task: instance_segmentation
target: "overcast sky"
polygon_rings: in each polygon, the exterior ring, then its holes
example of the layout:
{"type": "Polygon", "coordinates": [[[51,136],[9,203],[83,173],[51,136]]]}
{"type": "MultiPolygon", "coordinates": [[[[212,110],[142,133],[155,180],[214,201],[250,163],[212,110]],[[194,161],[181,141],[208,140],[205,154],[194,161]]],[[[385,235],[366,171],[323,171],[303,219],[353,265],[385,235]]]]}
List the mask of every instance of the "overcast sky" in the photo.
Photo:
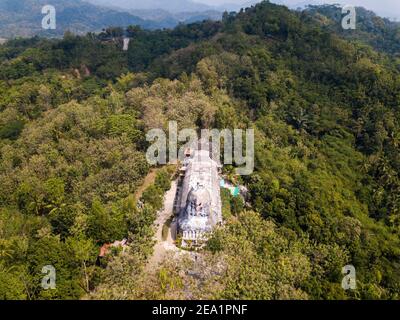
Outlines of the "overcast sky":
{"type": "MultiPolygon", "coordinates": [[[[346,4],[358,6],[362,6],[377,13],[379,15],[385,17],[396,18],[400,21],[400,0],[336,0],[332,1],[328,0],[271,0],[271,2],[280,2],[289,6],[293,6],[296,7],[299,3],[300,5],[307,4],[312,4],[333,3],[346,4]]],[[[194,1],[203,3],[211,5],[220,5],[224,3],[231,3],[242,4],[248,2],[247,0],[194,0],[194,1]]]]}

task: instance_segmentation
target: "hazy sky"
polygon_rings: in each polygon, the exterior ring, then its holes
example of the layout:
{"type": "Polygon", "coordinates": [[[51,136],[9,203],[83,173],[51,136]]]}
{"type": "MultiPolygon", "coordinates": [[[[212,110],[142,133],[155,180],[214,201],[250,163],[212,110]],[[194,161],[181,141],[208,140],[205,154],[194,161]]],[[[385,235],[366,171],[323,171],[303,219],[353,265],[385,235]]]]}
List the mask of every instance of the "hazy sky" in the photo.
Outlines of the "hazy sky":
{"type": "MultiPolygon", "coordinates": [[[[362,6],[379,14],[380,16],[400,19],[400,0],[336,0],[332,1],[328,0],[271,0],[271,2],[282,3],[291,6],[310,4],[335,3],[362,6]]],[[[247,0],[194,0],[194,1],[211,5],[220,5],[224,3],[229,3],[242,4],[248,2],[247,0]]]]}

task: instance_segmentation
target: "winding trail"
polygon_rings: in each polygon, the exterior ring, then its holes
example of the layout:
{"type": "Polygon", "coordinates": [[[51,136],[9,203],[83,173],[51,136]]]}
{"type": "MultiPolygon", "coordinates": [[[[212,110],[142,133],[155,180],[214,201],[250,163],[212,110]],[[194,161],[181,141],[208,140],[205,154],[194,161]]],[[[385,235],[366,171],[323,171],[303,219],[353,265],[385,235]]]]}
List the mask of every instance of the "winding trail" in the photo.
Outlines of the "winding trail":
{"type": "Polygon", "coordinates": [[[164,204],[163,208],[158,212],[158,216],[155,222],[155,225],[157,229],[154,238],[156,242],[154,249],[153,255],[149,259],[147,266],[147,270],[154,270],[161,263],[168,252],[177,252],[181,251],[175,246],[175,240],[173,234],[175,234],[176,227],[176,223],[171,223],[166,240],[163,239],[163,229],[164,225],[173,215],[174,200],[175,198],[177,187],[177,181],[173,181],[170,190],[165,193],[164,200],[164,204]]]}

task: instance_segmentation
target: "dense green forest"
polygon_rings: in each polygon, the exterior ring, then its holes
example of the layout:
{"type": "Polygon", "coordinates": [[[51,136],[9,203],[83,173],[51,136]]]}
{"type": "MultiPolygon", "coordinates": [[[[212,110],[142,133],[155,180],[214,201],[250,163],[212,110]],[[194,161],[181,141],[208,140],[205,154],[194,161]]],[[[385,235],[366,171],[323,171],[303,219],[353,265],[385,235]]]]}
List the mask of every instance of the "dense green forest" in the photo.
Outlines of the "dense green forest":
{"type": "Polygon", "coordinates": [[[366,14],[359,27],[361,31],[343,31],[334,27],[335,6],[296,11],[266,2],[236,13],[225,13],[222,21],[181,25],[172,30],[145,31],[133,25],[126,30],[132,37],[128,52],[121,50],[121,28],[109,29],[100,34],[74,35],[68,32],[62,40],[37,38],[12,40],[0,48],[0,299],[144,299],[148,298],[215,299],[400,299],[400,30],[366,14]],[[154,183],[142,196],[143,206],[139,208],[133,195],[150,169],[145,158],[147,129],[166,127],[168,120],[177,120],[180,127],[255,128],[256,166],[254,174],[238,178],[249,190],[248,206],[244,207],[228,197],[224,201],[225,225],[216,231],[203,251],[201,261],[167,259],[159,270],[148,271],[145,266],[152,249],[153,222],[168,186],[169,173],[161,169],[154,183]],[[96,260],[100,245],[127,237],[130,241],[129,252],[114,252],[99,264],[96,260]],[[343,265],[353,264],[357,272],[357,290],[344,291],[341,286],[343,265]],[[42,267],[49,264],[57,268],[57,289],[41,290],[42,267]]]}

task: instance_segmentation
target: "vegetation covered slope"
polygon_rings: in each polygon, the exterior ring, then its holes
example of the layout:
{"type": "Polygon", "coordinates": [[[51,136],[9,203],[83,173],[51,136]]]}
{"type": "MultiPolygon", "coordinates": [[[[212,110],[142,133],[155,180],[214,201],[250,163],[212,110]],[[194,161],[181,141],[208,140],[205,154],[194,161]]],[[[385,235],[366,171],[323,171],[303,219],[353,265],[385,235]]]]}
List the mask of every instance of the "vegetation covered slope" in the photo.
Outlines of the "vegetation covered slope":
{"type": "Polygon", "coordinates": [[[122,52],[118,42],[102,42],[104,35],[79,37],[68,34],[62,41],[37,39],[13,41],[0,48],[0,173],[1,241],[0,296],[4,298],[78,298],[90,291],[95,298],[136,298],[363,299],[398,299],[400,290],[399,238],[400,226],[400,122],[400,65],[394,56],[376,51],[366,44],[325,29],[307,14],[265,2],[236,14],[225,14],[222,22],[208,22],[180,27],[171,31],[145,31],[132,27],[127,31],[137,33],[127,53],[122,52]],[[149,274],[143,267],[151,248],[151,225],[167,185],[165,175],[143,196],[144,208],[138,210],[131,196],[148,170],[144,155],[147,146],[143,136],[148,128],[166,126],[168,120],[178,120],[180,127],[254,128],[256,133],[256,170],[251,176],[236,178],[250,189],[249,206],[245,210],[233,200],[224,201],[225,226],[214,234],[198,263],[167,261],[161,269],[149,274]],[[129,253],[115,253],[98,267],[95,263],[98,247],[105,242],[119,240],[126,235],[131,241],[129,253]],[[41,267],[48,264],[56,265],[61,283],[54,292],[40,289],[41,267]],[[353,263],[357,272],[357,291],[343,291],[341,267],[353,263]]]}
{"type": "Polygon", "coordinates": [[[43,36],[58,37],[62,36],[64,32],[69,31],[80,34],[85,34],[88,32],[98,32],[107,27],[114,26],[120,26],[125,27],[131,25],[139,25],[145,28],[155,29],[165,27],[172,27],[176,25],[177,21],[169,22],[159,22],[147,20],[126,12],[101,7],[79,0],[55,0],[50,3],[56,8],[56,20],[57,26],[55,30],[42,30],[42,19],[46,16],[42,13],[42,9],[45,5],[49,5],[49,1],[41,0],[2,0],[0,4],[0,36],[9,39],[16,37],[31,37],[37,35],[43,36]]]}
{"type": "Polygon", "coordinates": [[[326,31],[333,31],[348,39],[355,39],[366,43],[374,47],[376,50],[386,52],[399,57],[400,53],[400,23],[392,21],[386,18],[382,18],[378,16],[373,12],[361,7],[356,7],[356,29],[351,31],[341,28],[342,13],[342,8],[338,5],[332,5],[314,6],[310,5],[303,13],[309,15],[316,21],[314,22],[321,24],[326,31]]]}

